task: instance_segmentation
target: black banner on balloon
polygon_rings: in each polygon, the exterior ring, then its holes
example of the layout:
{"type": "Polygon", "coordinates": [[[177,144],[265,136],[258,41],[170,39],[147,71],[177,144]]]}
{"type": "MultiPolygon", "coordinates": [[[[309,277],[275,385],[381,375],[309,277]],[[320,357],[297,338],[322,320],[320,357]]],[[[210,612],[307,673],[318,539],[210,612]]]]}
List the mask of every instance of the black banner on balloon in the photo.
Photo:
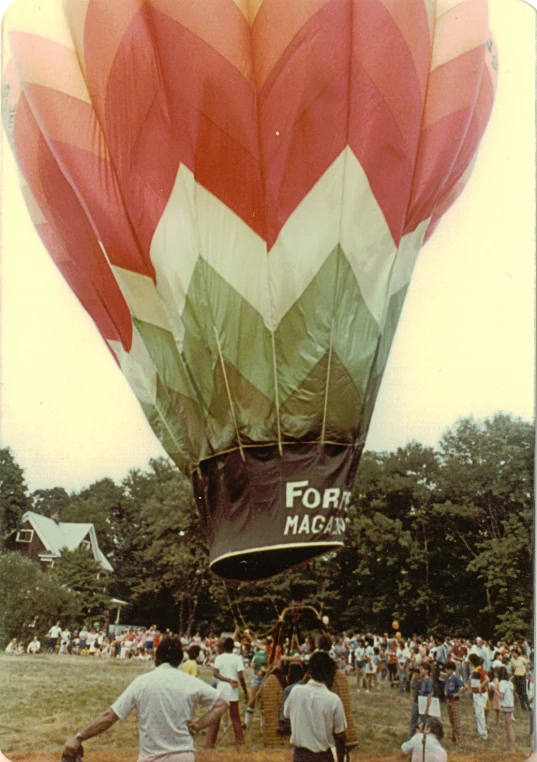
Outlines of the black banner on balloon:
{"type": "Polygon", "coordinates": [[[282,456],[276,445],[243,449],[244,459],[238,450],[203,461],[193,478],[194,492],[208,534],[210,550],[210,568],[220,577],[231,580],[254,580],[265,579],[318,556],[340,549],[344,545],[347,513],[350,503],[351,491],[362,448],[336,445],[301,444],[284,446],[282,456]]]}

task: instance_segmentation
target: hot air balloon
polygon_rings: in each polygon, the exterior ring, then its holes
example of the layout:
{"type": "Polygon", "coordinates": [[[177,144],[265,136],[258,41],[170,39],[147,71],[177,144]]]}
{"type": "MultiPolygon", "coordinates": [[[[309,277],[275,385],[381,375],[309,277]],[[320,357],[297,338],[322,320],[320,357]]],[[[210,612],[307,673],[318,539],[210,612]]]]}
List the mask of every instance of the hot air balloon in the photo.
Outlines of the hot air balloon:
{"type": "Polygon", "coordinates": [[[4,125],[20,168],[22,188],[33,223],[55,263],[94,322],[131,385],[153,429],[174,462],[192,478],[195,496],[209,536],[211,569],[226,579],[260,579],[343,547],[351,489],[414,263],[421,247],[466,182],[493,103],[497,63],[484,0],[142,0],[16,0],[5,16],[2,103],[4,125]]]}

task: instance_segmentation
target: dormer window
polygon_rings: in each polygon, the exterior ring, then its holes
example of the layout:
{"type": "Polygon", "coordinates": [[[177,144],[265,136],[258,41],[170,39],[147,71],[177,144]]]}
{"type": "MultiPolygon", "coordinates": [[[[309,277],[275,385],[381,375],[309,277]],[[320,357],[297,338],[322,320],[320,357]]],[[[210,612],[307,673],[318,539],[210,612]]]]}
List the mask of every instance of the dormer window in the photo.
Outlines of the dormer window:
{"type": "Polygon", "coordinates": [[[18,530],[16,538],[16,542],[21,543],[31,543],[34,535],[34,530],[30,529],[26,529],[24,530],[18,530]]]}
{"type": "Polygon", "coordinates": [[[86,540],[83,540],[81,544],[85,549],[89,551],[91,549],[91,545],[90,541],[86,540]]]}

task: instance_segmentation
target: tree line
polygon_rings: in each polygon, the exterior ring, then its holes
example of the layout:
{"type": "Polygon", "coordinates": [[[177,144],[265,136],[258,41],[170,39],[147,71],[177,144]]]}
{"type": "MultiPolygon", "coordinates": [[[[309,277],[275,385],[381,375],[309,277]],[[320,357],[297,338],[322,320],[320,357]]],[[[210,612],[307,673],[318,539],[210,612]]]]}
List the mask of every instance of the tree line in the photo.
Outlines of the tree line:
{"type": "Polygon", "coordinates": [[[30,626],[45,628],[57,618],[77,624],[104,615],[112,596],[130,602],[122,620],[138,625],[153,625],[183,633],[228,631],[240,626],[258,632],[268,629],[296,595],[329,615],[331,630],[390,631],[392,619],[400,621],[403,634],[422,633],[480,634],[484,637],[528,637],[531,629],[533,483],[535,438],[533,424],[500,412],[488,420],[461,419],[445,432],[436,449],[413,442],[394,452],[366,452],[361,461],[348,514],[345,549],[263,583],[224,583],[208,571],[208,549],[188,479],[165,459],[151,460],[146,470],[133,470],[119,485],[106,477],[71,495],[61,487],[28,492],[23,473],[9,449],[0,449],[0,513],[4,537],[17,528],[26,509],[47,515],[59,508],[63,522],[93,522],[101,548],[114,568],[114,573],[105,577],[91,555],[83,549],[64,553],[49,574],[42,573],[38,565],[12,552],[0,552],[0,636],[23,636],[30,626]]]}

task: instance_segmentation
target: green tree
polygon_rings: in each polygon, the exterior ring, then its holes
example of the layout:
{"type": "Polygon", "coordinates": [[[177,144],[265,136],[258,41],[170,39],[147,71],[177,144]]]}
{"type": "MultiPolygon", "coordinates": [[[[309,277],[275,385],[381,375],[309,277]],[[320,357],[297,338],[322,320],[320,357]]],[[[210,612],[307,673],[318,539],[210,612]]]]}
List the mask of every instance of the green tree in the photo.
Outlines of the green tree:
{"type": "MultiPolygon", "coordinates": [[[[338,627],[338,615],[341,609],[341,602],[334,575],[336,568],[336,554],[330,554],[289,570],[274,578],[257,582],[231,583],[213,579],[211,583],[212,596],[218,597],[220,616],[225,615],[225,620],[216,618],[224,630],[236,627],[249,630],[256,635],[265,634],[275,625],[284,609],[299,601],[305,606],[312,607],[322,615],[328,615],[333,627],[338,627]]],[[[319,630],[320,625],[313,611],[306,609],[297,622],[298,630],[303,633],[319,630]]]]}
{"type": "Polygon", "coordinates": [[[69,506],[71,499],[69,495],[65,489],[61,487],[56,487],[52,488],[35,490],[32,494],[35,512],[50,517],[55,513],[59,515],[61,521],[65,521],[64,513],[65,509],[69,506]]]}
{"type": "Polygon", "coordinates": [[[416,443],[412,443],[392,453],[365,453],[356,480],[345,549],[340,557],[341,583],[348,601],[344,619],[361,629],[389,630],[393,618],[402,622],[406,632],[428,632],[445,628],[463,630],[475,619],[475,597],[472,593],[461,600],[459,594],[460,581],[466,574],[466,561],[461,560],[460,548],[434,510],[438,500],[441,464],[437,453],[416,443]],[[355,586],[354,594],[349,584],[350,579],[355,586]]]}
{"type": "Polygon", "coordinates": [[[55,562],[52,573],[55,579],[67,590],[74,594],[78,603],[79,615],[79,624],[89,619],[105,618],[110,608],[110,596],[107,591],[108,580],[100,564],[83,545],[72,551],[63,548],[59,559],[55,562]]]}
{"type": "Polygon", "coordinates": [[[438,515],[465,551],[468,574],[477,576],[484,592],[483,612],[489,632],[510,637],[527,634],[530,622],[532,578],[531,539],[533,508],[533,488],[535,436],[532,424],[502,413],[480,422],[470,418],[462,419],[446,432],[440,443],[442,466],[441,484],[443,499],[436,509],[438,515]]]}
{"type": "Polygon", "coordinates": [[[33,509],[33,504],[26,485],[22,468],[16,462],[9,448],[1,448],[0,454],[0,541],[18,527],[25,512],[33,509]]]}
{"type": "Polygon", "coordinates": [[[121,533],[123,529],[117,526],[116,516],[120,513],[124,494],[123,487],[114,483],[112,479],[106,478],[93,483],[87,488],[72,496],[62,515],[63,520],[74,522],[88,522],[93,524],[96,532],[100,548],[115,568],[116,565],[116,550],[122,545],[121,533]]]}
{"type": "Polygon", "coordinates": [[[15,552],[0,553],[0,578],[3,582],[0,586],[0,646],[3,647],[13,637],[21,638],[25,641],[31,639],[35,633],[42,639],[54,623],[59,620],[65,622],[75,621],[79,613],[78,601],[75,595],[63,587],[55,577],[44,573],[36,562],[30,560],[15,552]]]}
{"type": "Polygon", "coordinates": [[[200,603],[208,590],[208,556],[207,545],[193,497],[190,481],[165,461],[156,461],[151,463],[154,476],[154,487],[151,495],[140,505],[140,519],[146,544],[139,552],[143,567],[143,578],[139,583],[135,595],[160,594],[164,589],[168,592],[177,610],[177,621],[174,628],[183,633],[190,634],[196,622],[200,603]]]}

